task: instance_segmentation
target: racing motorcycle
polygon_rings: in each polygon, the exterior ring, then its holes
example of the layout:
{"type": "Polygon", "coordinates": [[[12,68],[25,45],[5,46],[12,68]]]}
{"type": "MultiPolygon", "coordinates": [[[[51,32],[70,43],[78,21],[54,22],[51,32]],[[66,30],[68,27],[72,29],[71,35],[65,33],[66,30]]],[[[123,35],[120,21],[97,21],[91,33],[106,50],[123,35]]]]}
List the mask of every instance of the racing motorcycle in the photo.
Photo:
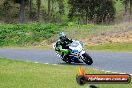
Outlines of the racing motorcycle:
{"type": "MultiPolygon", "coordinates": [[[[73,40],[73,42],[69,44],[68,45],[69,49],[62,49],[60,52],[56,51],[57,56],[59,56],[64,62],[69,63],[73,62],[74,63],[81,63],[85,62],[86,64],[91,65],[93,62],[92,58],[89,56],[90,55],[86,53],[88,52],[85,52],[83,48],[84,48],[84,46],[83,42],[77,40],[73,40]],[[66,59],[63,58],[63,56],[66,56],[67,55],[66,59]]],[[[53,46],[54,50],[56,46],[56,43],[54,43],[53,46]]]]}

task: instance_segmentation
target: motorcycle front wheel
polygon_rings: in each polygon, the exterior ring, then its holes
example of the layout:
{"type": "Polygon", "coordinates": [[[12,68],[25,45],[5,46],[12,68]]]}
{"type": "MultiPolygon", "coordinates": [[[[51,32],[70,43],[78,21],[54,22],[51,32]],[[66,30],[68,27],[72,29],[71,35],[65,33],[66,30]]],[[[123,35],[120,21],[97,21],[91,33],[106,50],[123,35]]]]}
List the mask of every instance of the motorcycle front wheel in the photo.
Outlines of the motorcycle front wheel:
{"type": "Polygon", "coordinates": [[[82,59],[86,64],[91,65],[93,62],[92,58],[86,53],[84,53],[83,56],[85,58],[82,59]]]}

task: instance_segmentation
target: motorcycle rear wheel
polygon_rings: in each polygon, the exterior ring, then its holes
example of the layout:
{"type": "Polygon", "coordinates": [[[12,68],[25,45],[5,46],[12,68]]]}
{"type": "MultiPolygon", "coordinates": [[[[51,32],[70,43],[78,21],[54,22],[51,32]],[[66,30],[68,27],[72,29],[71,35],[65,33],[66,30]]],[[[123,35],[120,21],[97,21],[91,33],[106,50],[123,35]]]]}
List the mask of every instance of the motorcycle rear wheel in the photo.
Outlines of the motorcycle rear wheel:
{"type": "Polygon", "coordinates": [[[62,54],[61,58],[63,61],[69,64],[72,62],[67,56],[67,55],[63,57],[63,56],[62,54]]]}
{"type": "Polygon", "coordinates": [[[71,63],[71,60],[68,58],[66,58],[65,62],[69,64],[71,63]]]}

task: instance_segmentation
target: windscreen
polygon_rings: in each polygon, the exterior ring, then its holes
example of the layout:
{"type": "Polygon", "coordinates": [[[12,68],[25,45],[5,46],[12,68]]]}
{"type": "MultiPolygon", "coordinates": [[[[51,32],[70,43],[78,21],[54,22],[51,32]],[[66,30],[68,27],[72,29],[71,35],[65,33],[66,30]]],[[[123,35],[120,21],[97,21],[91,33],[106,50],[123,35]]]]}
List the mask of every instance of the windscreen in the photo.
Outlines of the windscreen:
{"type": "Polygon", "coordinates": [[[69,45],[72,47],[77,47],[79,44],[77,42],[73,42],[69,45]]]}

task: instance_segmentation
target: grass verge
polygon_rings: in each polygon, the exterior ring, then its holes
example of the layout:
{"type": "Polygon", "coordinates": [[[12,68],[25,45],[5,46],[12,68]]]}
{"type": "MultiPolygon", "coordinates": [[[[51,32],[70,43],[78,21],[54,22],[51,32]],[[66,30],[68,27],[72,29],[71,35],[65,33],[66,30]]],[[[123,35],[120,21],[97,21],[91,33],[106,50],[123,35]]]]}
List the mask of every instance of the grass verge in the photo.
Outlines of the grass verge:
{"type": "Polygon", "coordinates": [[[31,45],[35,46],[40,45],[45,45],[45,41],[43,41],[49,38],[55,34],[58,33],[62,26],[58,24],[59,25],[55,24],[47,24],[37,23],[34,23],[30,24],[0,24],[0,46],[31,46],[31,45]]]}
{"type": "MultiPolygon", "coordinates": [[[[81,86],[77,84],[75,79],[76,75],[78,72],[78,66],[57,66],[41,64],[36,64],[31,62],[27,62],[17,61],[0,58],[0,88],[86,88],[89,86],[87,85],[81,86]]],[[[132,83],[130,84],[115,84],[117,85],[109,84],[104,84],[96,85],[100,88],[130,88],[132,87],[132,83]]],[[[87,73],[91,73],[89,74],[96,73],[101,74],[106,72],[99,71],[90,67],[83,67],[86,68],[87,73]]]]}
{"type": "Polygon", "coordinates": [[[87,44],[86,49],[91,50],[97,50],[110,51],[114,51],[123,52],[123,51],[127,52],[131,52],[132,50],[132,43],[111,43],[107,44],[102,44],[102,45],[88,46],[87,44]]]}
{"type": "Polygon", "coordinates": [[[49,50],[53,49],[51,45],[47,45],[43,46],[6,46],[0,47],[2,49],[10,48],[11,49],[38,49],[49,50]]]}

